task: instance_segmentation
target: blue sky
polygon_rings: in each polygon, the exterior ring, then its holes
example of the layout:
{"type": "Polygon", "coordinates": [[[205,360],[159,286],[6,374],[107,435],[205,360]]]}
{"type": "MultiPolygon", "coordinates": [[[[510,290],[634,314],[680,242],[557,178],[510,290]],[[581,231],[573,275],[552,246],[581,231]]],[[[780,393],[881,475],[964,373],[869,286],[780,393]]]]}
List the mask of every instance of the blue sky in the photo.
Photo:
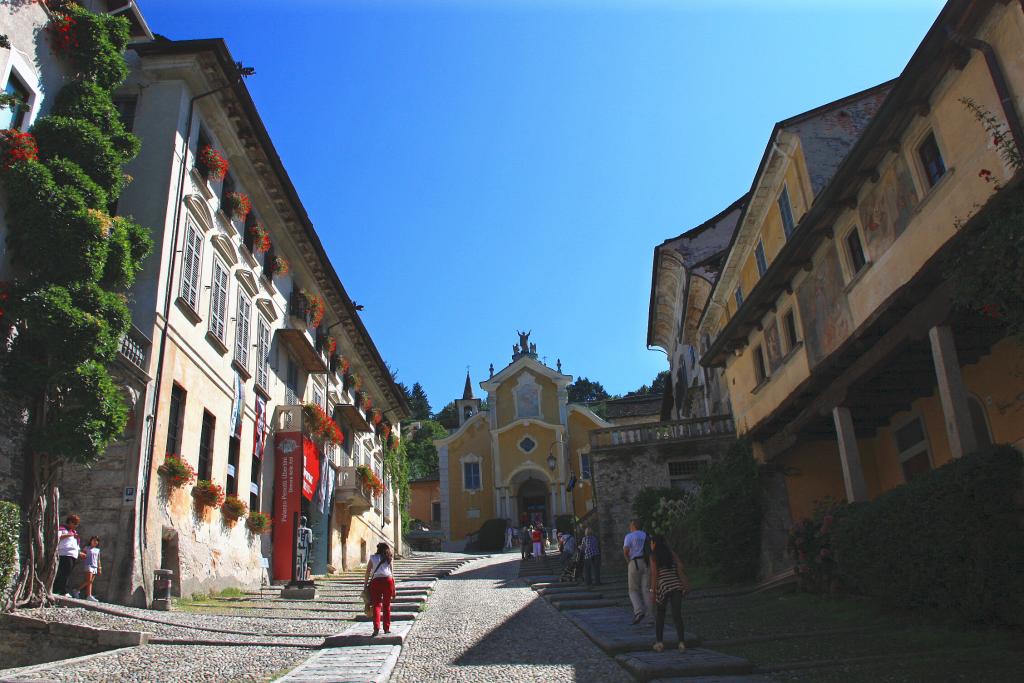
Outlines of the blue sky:
{"type": "Polygon", "coordinates": [[[774,122],[897,76],[942,7],[938,0],[861,1],[485,0],[143,0],[140,4],[152,29],[173,39],[224,37],[236,58],[258,70],[246,83],[351,298],[365,305],[364,320],[382,354],[407,384],[422,382],[435,409],[460,394],[467,364],[477,382],[508,363],[516,329],[531,329],[540,354],[570,374],[599,380],[614,394],[634,389],[668,366],[663,352],[645,348],[653,249],[658,243],[704,221],[747,190],[774,122]]]}

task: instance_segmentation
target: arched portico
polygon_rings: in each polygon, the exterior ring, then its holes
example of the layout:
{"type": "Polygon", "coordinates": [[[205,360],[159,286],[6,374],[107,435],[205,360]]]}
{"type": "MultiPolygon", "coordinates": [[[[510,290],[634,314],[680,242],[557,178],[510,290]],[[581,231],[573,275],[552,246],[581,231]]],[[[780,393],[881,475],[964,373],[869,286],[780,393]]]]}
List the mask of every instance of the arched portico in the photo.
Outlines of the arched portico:
{"type": "Polygon", "coordinates": [[[554,520],[550,492],[553,481],[550,474],[537,465],[530,463],[522,466],[511,473],[505,483],[505,517],[514,523],[521,524],[525,521],[532,523],[541,522],[546,526],[550,526],[554,520]]]}

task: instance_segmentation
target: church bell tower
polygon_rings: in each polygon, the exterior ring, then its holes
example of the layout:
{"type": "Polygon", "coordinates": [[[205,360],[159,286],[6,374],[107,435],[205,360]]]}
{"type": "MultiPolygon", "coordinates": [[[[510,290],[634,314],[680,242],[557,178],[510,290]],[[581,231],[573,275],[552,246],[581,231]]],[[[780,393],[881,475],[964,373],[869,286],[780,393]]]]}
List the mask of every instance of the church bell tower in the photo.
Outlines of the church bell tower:
{"type": "Polygon", "coordinates": [[[480,412],[482,403],[480,399],[474,397],[469,371],[467,370],[465,384],[462,398],[456,401],[456,407],[459,418],[459,427],[480,412]]]}

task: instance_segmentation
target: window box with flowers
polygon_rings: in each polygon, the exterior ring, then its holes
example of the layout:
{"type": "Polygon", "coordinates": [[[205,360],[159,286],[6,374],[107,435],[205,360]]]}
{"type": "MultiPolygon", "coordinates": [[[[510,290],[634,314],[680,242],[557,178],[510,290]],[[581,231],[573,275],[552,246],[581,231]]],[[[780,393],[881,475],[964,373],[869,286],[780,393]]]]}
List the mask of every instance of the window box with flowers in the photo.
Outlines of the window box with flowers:
{"type": "Polygon", "coordinates": [[[252,208],[250,199],[246,194],[239,192],[227,192],[224,196],[222,209],[230,217],[243,221],[250,212],[252,208]]]}
{"type": "Polygon", "coordinates": [[[229,168],[228,160],[216,149],[211,145],[207,144],[200,149],[196,157],[195,164],[196,169],[205,180],[211,182],[218,182],[223,180],[227,173],[229,168]]]}
{"type": "Polygon", "coordinates": [[[221,507],[221,511],[225,519],[232,524],[236,522],[247,514],[248,510],[247,504],[237,497],[233,495],[226,496],[221,507]]]}
{"type": "Polygon", "coordinates": [[[196,474],[194,469],[188,462],[176,455],[167,454],[164,463],[159,466],[157,470],[158,474],[163,477],[169,486],[173,488],[178,488],[192,482],[195,478],[196,474]]]}
{"type": "Polygon", "coordinates": [[[367,465],[363,464],[356,467],[356,472],[357,476],[362,483],[369,491],[373,497],[380,497],[384,491],[384,484],[372,469],[367,465]]]}
{"type": "Polygon", "coordinates": [[[265,254],[271,249],[272,244],[269,232],[266,228],[259,223],[253,220],[247,219],[244,244],[251,254],[265,254]]]}
{"type": "Polygon", "coordinates": [[[202,479],[197,481],[196,485],[192,488],[192,495],[198,506],[218,508],[224,503],[225,496],[223,487],[211,481],[202,479]]]}
{"type": "Polygon", "coordinates": [[[253,535],[259,535],[269,533],[271,529],[271,519],[269,515],[260,511],[251,511],[246,520],[246,527],[253,535]]]}
{"type": "Polygon", "coordinates": [[[321,406],[313,403],[308,403],[303,406],[303,414],[306,431],[314,440],[322,444],[326,442],[340,447],[344,442],[344,435],[337,423],[328,415],[321,406]]]}

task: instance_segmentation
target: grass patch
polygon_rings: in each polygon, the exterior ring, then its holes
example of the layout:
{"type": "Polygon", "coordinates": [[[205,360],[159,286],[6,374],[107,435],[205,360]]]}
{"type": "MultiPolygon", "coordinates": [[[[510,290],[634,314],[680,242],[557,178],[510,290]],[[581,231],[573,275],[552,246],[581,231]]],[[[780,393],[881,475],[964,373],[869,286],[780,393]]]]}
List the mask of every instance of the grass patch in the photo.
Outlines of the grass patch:
{"type": "Polygon", "coordinates": [[[236,587],[232,587],[221,590],[219,594],[220,597],[245,597],[245,592],[241,589],[236,587]]]}

